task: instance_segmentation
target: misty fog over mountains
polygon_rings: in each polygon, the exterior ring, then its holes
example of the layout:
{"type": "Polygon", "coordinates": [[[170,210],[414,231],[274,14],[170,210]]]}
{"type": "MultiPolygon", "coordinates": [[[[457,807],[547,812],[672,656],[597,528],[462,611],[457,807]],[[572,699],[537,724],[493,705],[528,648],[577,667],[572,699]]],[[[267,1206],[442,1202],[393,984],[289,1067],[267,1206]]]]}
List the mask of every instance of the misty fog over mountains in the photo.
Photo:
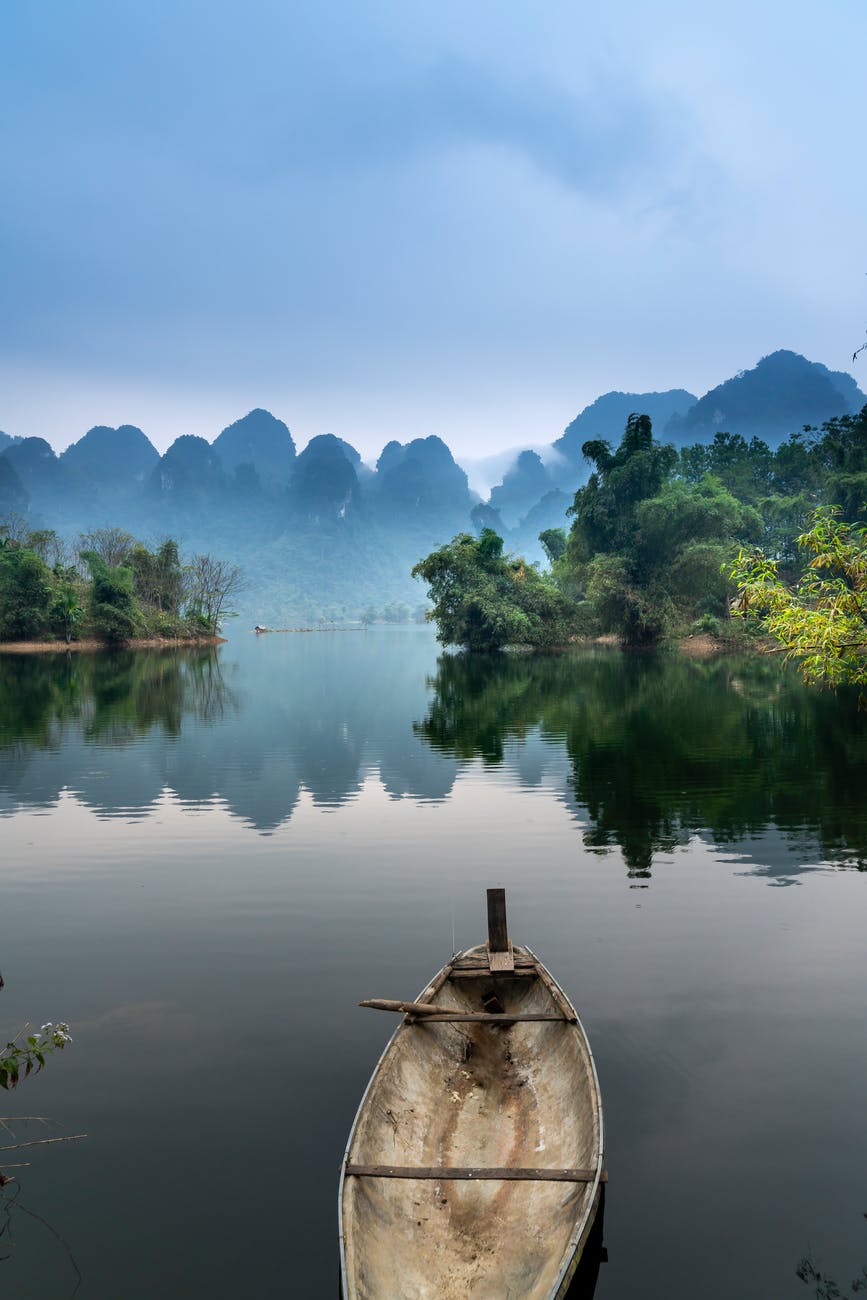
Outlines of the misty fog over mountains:
{"type": "Polygon", "coordinates": [[[16,512],[33,528],[48,527],[69,538],[93,527],[119,525],[148,542],[173,535],[185,552],[207,550],[241,565],[249,582],[239,610],[245,617],[271,626],[357,618],[366,607],[401,602],[416,608],[425,593],[408,575],[416,560],[458,532],[490,524],[506,538],[507,547],[540,560],[539,531],[567,523],[565,512],[589,472],[580,447],[591,438],[617,441],[631,412],[650,414],[657,438],[681,446],[710,441],[718,430],[761,438],[772,447],[807,425],[860,410],[867,399],[851,376],[780,350],[698,398],[682,388],[662,393],[606,393],[583,410],[557,439],[517,451],[505,471],[491,476],[491,466],[503,457],[472,465],[475,481],[496,479],[486,499],[471,489],[467,472],[439,436],[389,442],[371,467],[348,442],[330,433],[314,437],[300,453],[285,422],[258,408],[224,429],[212,442],[192,434],[178,437],[162,457],[140,428],[96,426],[57,456],[48,439],[0,433],[0,519],[16,512]]]}

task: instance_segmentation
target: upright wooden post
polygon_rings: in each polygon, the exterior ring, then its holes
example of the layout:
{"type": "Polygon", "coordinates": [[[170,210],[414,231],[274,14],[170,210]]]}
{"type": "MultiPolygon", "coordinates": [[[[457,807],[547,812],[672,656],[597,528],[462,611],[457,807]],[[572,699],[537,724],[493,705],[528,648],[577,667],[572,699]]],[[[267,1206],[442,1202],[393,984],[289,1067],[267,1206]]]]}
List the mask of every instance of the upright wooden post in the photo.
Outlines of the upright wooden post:
{"type": "Polygon", "coordinates": [[[494,952],[509,952],[509,946],[504,888],[488,888],[487,893],[488,927],[489,937],[489,951],[494,952]]]}

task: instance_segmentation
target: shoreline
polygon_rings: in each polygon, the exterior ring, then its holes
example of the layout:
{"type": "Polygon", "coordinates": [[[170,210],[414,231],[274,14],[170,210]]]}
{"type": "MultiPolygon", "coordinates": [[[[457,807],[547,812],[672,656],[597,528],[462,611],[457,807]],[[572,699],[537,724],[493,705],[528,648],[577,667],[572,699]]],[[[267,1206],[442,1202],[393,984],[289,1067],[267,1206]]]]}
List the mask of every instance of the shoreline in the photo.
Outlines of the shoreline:
{"type": "Polygon", "coordinates": [[[734,654],[751,654],[764,657],[781,654],[781,648],[774,638],[767,636],[746,638],[730,637],[716,637],[708,633],[693,633],[685,636],[673,638],[672,643],[687,657],[705,659],[715,655],[734,654]]]}
{"type": "Polygon", "coordinates": [[[30,641],[0,642],[0,654],[5,653],[26,654],[111,651],[117,650],[178,648],[225,644],[228,639],[216,635],[191,638],[137,638],[117,643],[109,643],[95,639],[84,639],[68,643],[56,641],[30,641]]]}

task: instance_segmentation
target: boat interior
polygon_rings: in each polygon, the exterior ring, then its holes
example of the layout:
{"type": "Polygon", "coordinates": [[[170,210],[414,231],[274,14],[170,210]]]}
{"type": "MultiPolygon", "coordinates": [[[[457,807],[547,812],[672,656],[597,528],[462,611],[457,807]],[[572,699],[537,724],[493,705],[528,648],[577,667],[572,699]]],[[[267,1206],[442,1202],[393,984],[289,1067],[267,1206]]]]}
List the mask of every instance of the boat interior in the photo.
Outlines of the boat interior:
{"type": "Polygon", "coordinates": [[[566,1292],[558,1283],[575,1244],[590,1230],[600,1190],[601,1120],[595,1072],[585,1036],[569,1001],[529,950],[508,945],[514,970],[493,970],[487,944],[457,955],[416,1000],[437,1010],[435,1015],[406,1014],[374,1073],[351,1135],[344,1175],[342,1210],[347,1300],[465,1300],[549,1300],[566,1292]]]}

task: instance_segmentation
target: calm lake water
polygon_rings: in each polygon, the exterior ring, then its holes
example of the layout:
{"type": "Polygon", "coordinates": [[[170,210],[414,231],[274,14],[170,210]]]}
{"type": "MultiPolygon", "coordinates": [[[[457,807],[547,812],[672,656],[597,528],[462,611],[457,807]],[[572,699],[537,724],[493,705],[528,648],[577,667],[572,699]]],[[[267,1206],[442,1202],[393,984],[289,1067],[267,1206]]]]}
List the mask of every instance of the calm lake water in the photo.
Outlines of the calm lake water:
{"type": "Polygon", "coordinates": [[[0,1104],[0,1113],[53,1116],[56,1133],[88,1133],[87,1141],[21,1152],[19,1201],[0,1243],[0,1289],[11,1298],[335,1297],[337,1292],[336,1178],[357,1101],[394,1023],[355,1005],[362,996],[413,997],[453,950],[484,938],[484,887],[506,885],[512,937],[536,949],[579,1006],[596,1055],[605,1109],[610,1172],[597,1300],[810,1297],[794,1270],[808,1249],[844,1284],[867,1262],[867,874],[867,718],[850,699],[806,690],[775,661],[694,661],[605,651],[473,661],[440,655],[429,629],[259,637],[240,632],[216,651],[0,658],[0,970],[0,1035],[45,1019],[70,1021],[75,1045],[0,1104]]]}

